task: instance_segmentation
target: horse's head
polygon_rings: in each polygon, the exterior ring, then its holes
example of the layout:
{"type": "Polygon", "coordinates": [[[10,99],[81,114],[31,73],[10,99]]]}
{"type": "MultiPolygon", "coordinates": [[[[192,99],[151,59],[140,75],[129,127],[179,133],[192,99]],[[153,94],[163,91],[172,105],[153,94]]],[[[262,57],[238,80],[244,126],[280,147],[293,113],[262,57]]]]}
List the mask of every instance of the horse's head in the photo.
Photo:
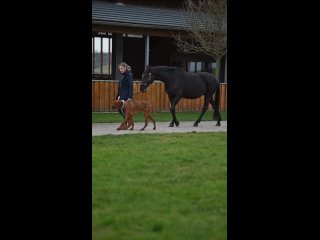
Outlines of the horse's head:
{"type": "Polygon", "coordinates": [[[147,88],[154,80],[153,76],[151,72],[151,67],[147,65],[142,75],[142,79],[140,85],[140,91],[145,92],[147,91],[147,88]]]}

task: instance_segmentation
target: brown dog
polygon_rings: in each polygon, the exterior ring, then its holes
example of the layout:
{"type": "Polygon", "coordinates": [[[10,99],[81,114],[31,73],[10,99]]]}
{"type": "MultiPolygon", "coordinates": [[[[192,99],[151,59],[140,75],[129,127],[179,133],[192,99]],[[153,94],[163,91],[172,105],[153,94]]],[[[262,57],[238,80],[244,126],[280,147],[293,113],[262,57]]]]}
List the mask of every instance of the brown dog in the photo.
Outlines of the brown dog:
{"type": "Polygon", "coordinates": [[[131,126],[130,130],[133,130],[134,126],[133,116],[138,112],[144,112],[145,122],[145,123],[144,127],[140,129],[141,131],[145,129],[148,124],[148,118],[152,121],[154,126],[153,129],[154,131],[156,128],[155,120],[156,119],[152,118],[151,113],[153,112],[153,108],[151,103],[147,101],[142,100],[140,101],[131,101],[115,100],[112,106],[113,109],[120,108],[124,110],[125,114],[125,118],[117,130],[126,130],[131,126]]]}

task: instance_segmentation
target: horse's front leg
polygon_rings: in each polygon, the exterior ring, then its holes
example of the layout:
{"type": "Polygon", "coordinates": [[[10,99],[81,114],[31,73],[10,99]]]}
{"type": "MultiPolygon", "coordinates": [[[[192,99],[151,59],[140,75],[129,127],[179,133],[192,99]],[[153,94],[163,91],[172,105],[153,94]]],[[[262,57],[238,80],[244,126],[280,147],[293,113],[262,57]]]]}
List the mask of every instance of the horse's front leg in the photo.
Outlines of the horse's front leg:
{"type": "Polygon", "coordinates": [[[179,125],[179,120],[178,122],[175,114],[175,107],[178,103],[181,98],[180,96],[176,96],[172,97],[169,96],[169,99],[171,103],[170,111],[172,115],[173,118],[171,124],[170,122],[169,127],[173,127],[175,123],[176,127],[180,126],[179,125]]]}

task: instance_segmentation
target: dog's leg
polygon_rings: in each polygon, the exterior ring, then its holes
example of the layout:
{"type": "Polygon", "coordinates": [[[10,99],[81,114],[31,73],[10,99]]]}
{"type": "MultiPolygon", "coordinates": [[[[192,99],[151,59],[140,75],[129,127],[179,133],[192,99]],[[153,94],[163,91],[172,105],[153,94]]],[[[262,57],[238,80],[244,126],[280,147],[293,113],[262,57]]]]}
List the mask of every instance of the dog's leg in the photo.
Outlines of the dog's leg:
{"type": "Polygon", "coordinates": [[[129,129],[131,125],[131,117],[129,114],[127,118],[126,117],[127,121],[126,124],[126,128],[129,129]]]}
{"type": "Polygon", "coordinates": [[[148,124],[148,114],[146,111],[144,114],[145,119],[145,123],[144,127],[139,130],[143,131],[145,129],[148,124]]]}
{"type": "Polygon", "coordinates": [[[153,126],[153,130],[156,130],[156,123],[154,122],[156,122],[154,118],[152,118],[151,113],[150,113],[148,117],[153,123],[154,127],[153,126]]]}
{"type": "Polygon", "coordinates": [[[123,121],[117,129],[118,130],[122,130],[123,128],[123,121]]]}
{"type": "Polygon", "coordinates": [[[129,119],[128,129],[131,125],[132,127],[129,129],[132,130],[133,130],[134,126],[133,116],[132,115],[129,119]]]}
{"type": "Polygon", "coordinates": [[[126,130],[130,127],[127,125],[129,120],[129,116],[126,115],[125,119],[123,121],[120,126],[117,130],[126,130]]]}
{"type": "Polygon", "coordinates": [[[117,129],[118,130],[126,130],[127,128],[127,122],[125,121],[123,121],[117,129]]]}
{"type": "Polygon", "coordinates": [[[127,130],[130,126],[130,120],[131,116],[128,114],[126,114],[125,120],[124,120],[126,124],[125,126],[125,130],[127,130]]]}

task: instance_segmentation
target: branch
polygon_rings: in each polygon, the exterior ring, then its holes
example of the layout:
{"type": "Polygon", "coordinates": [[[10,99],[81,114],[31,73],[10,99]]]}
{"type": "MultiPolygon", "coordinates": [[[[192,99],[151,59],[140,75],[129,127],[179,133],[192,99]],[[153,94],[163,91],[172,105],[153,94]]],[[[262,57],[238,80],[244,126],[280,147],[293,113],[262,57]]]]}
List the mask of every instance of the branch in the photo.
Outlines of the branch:
{"type": "Polygon", "coordinates": [[[180,51],[191,53],[204,53],[213,57],[216,59],[220,58],[226,53],[227,45],[227,4],[226,0],[200,0],[198,1],[186,0],[183,9],[183,13],[185,21],[185,26],[183,30],[186,34],[181,33],[174,35],[175,43],[180,51]]]}

